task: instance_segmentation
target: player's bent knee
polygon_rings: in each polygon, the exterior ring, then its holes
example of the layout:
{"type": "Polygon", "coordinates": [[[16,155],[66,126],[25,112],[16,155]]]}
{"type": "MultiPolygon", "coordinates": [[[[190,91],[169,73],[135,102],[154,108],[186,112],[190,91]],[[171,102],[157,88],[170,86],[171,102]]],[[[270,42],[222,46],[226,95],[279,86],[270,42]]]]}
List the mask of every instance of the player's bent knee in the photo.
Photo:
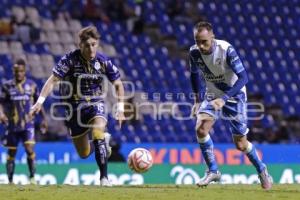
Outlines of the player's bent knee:
{"type": "Polygon", "coordinates": [[[27,156],[29,159],[33,159],[34,160],[36,156],[35,152],[33,151],[26,151],[27,156]]]}
{"type": "Polygon", "coordinates": [[[202,138],[206,136],[208,134],[209,130],[207,130],[202,126],[201,125],[197,128],[197,132],[196,130],[198,138],[202,138]]]}
{"type": "Polygon", "coordinates": [[[14,161],[15,160],[15,156],[7,155],[7,161],[14,161]]]}
{"type": "Polygon", "coordinates": [[[237,149],[243,152],[247,151],[248,145],[248,141],[246,137],[247,136],[233,136],[233,138],[236,148],[237,149]]]}
{"type": "Polygon", "coordinates": [[[17,151],[16,149],[8,149],[8,154],[11,155],[15,155],[17,151]]]}
{"type": "Polygon", "coordinates": [[[84,150],[78,151],[78,154],[81,159],[85,159],[89,157],[90,153],[90,149],[88,149],[84,150]]]}
{"type": "Polygon", "coordinates": [[[240,151],[245,152],[247,149],[247,145],[246,145],[242,143],[238,143],[240,142],[236,143],[235,142],[236,148],[240,151]]]}
{"type": "Polygon", "coordinates": [[[27,155],[29,155],[34,154],[33,147],[31,146],[25,146],[25,151],[27,155]]]}
{"type": "Polygon", "coordinates": [[[93,128],[92,131],[92,136],[93,140],[100,140],[98,139],[103,140],[105,137],[104,129],[100,128],[93,128]]]}
{"type": "Polygon", "coordinates": [[[85,158],[89,157],[89,156],[91,153],[91,149],[89,141],[88,134],[86,134],[79,137],[75,138],[72,139],[78,155],[79,155],[80,158],[85,158]]]}
{"type": "Polygon", "coordinates": [[[197,135],[199,131],[199,134],[204,133],[205,133],[206,136],[209,130],[206,130],[211,128],[214,122],[214,118],[208,114],[206,113],[202,113],[197,116],[196,128],[195,126],[195,128],[197,133],[197,135]]]}

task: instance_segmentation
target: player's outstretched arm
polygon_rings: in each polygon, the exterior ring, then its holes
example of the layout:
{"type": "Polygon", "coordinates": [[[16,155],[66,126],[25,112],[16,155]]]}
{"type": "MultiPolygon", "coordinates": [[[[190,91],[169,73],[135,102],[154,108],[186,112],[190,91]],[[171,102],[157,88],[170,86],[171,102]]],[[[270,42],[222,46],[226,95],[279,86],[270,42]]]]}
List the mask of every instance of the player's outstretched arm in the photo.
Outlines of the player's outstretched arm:
{"type": "Polygon", "coordinates": [[[2,123],[6,125],[8,124],[8,119],[4,112],[4,110],[2,104],[0,104],[0,123],[2,123]]]}
{"type": "Polygon", "coordinates": [[[39,97],[38,98],[37,102],[32,106],[30,111],[29,114],[30,119],[33,119],[33,116],[38,113],[39,113],[42,108],[42,106],[44,102],[47,97],[52,91],[55,84],[61,79],[56,76],[52,75],[51,75],[46,82],[43,87],[39,97]]]}
{"type": "Polygon", "coordinates": [[[192,90],[194,94],[193,96],[194,98],[194,104],[191,112],[192,116],[196,116],[197,111],[201,104],[201,103],[204,99],[206,88],[205,80],[202,73],[198,68],[193,61],[192,57],[190,55],[190,78],[191,82],[192,90]]]}
{"type": "Polygon", "coordinates": [[[197,115],[198,108],[199,108],[201,104],[204,99],[205,90],[206,90],[204,79],[202,75],[202,73],[198,72],[194,73],[196,72],[191,71],[190,77],[192,88],[194,95],[193,94],[194,100],[194,104],[191,112],[194,117],[197,115]]]}
{"type": "Polygon", "coordinates": [[[121,129],[122,123],[125,119],[124,112],[124,87],[120,78],[114,81],[113,80],[113,85],[116,91],[117,97],[117,102],[118,100],[117,107],[116,118],[118,121],[121,129]]]}

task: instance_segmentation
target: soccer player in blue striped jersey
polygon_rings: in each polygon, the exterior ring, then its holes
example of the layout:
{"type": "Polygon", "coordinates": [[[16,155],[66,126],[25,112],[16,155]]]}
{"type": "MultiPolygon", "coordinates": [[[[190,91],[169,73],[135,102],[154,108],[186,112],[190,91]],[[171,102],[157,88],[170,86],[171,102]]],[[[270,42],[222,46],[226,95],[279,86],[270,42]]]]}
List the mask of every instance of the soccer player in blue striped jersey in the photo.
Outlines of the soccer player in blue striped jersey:
{"type": "MultiPolygon", "coordinates": [[[[38,97],[38,89],[36,84],[33,80],[26,78],[26,62],[22,59],[18,59],[13,68],[14,75],[14,79],[9,80],[2,85],[0,95],[0,121],[5,124],[7,130],[2,140],[2,144],[8,149],[8,153],[6,166],[8,178],[9,183],[13,184],[13,178],[15,166],[15,157],[17,150],[19,142],[23,142],[24,146],[27,156],[27,161],[30,174],[29,176],[30,180],[30,183],[35,184],[36,182],[34,178],[35,170],[35,153],[33,148],[35,143],[34,119],[29,120],[29,114],[30,108],[38,97]]],[[[42,112],[43,116],[42,127],[45,128],[47,127],[46,117],[44,111],[42,112]]]]}
{"type": "Polygon", "coordinates": [[[95,26],[88,26],[79,31],[79,49],[73,51],[63,56],[56,66],[53,69],[53,73],[48,79],[43,87],[40,95],[37,101],[31,110],[31,115],[38,113],[45,99],[50,93],[57,82],[61,82],[60,93],[63,101],[68,107],[66,110],[67,118],[66,123],[70,131],[73,143],[78,153],[81,158],[87,158],[91,153],[95,152],[95,158],[100,171],[100,184],[103,186],[111,186],[107,176],[107,163],[109,151],[105,138],[105,129],[107,122],[104,100],[101,96],[103,92],[102,84],[105,77],[112,83],[116,91],[118,103],[116,115],[120,126],[124,118],[124,89],[120,77],[119,69],[104,55],[97,51],[100,35],[95,26]],[[91,132],[93,143],[89,144],[89,139],[88,132],[91,132]]]}
{"type": "Polygon", "coordinates": [[[266,166],[258,156],[254,145],[248,141],[246,136],[248,132],[246,106],[247,98],[245,85],[248,81],[247,74],[239,57],[232,45],[225,41],[215,39],[211,23],[205,22],[200,22],[194,26],[194,33],[195,45],[190,47],[189,56],[191,79],[192,87],[193,91],[196,95],[193,111],[197,117],[196,130],[197,140],[208,168],[207,172],[197,185],[200,186],[206,186],[211,182],[216,181],[220,181],[221,177],[215,158],[213,151],[213,142],[210,137],[209,133],[215,122],[218,118],[222,119],[229,125],[233,140],[237,149],[245,153],[256,169],[260,179],[262,188],[266,189],[270,189],[272,185],[272,180],[268,173],[266,166]]]}

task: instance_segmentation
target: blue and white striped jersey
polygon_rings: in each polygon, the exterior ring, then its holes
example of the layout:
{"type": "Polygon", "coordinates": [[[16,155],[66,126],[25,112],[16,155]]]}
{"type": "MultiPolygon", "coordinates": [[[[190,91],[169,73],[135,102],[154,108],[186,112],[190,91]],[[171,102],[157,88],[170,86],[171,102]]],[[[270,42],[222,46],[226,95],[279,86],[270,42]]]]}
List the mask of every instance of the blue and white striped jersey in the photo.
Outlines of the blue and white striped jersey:
{"type": "Polygon", "coordinates": [[[230,98],[246,100],[246,88],[244,85],[237,87],[238,91],[235,91],[236,83],[238,79],[238,75],[245,70],[243,65],[238,55],[233,47],[227,42],[223,40],[218,40],[214,39],[213,48],[212,53],[208,55],[202,54],[196,44],[190,47],[189,54],[190,69],[191,73],[199,73],[202,77],[202,81],[205,81],[205,90],[205,94],[207,98],[212,99],[218,98],[222,98],[226,97],[226,100],[230,98]]]}

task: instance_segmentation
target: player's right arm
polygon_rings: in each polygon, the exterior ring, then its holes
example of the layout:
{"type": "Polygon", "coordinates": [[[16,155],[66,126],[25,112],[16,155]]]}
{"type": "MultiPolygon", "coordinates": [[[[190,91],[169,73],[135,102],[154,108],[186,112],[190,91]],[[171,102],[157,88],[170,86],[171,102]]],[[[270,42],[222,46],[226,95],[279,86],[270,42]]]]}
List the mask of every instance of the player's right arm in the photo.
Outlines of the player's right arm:
{"type": "Polygon", "coordinates": [[[2,104],[0,104],[0,123],[2,123],[6,125],[8,124],[8,119],[4,112],[4,110],[2,104]]]}
{"type": "Polygon", "coordinates": [[[195,116],[199,106],[204,99],[204,97],[206,90],[205,81],[202,73],[194,61],[194,60],[190,52],[189,60],[190,70],[190,77],[192,88],[194,95],[194,105],[192,109],[192,114],[195,116]]]}
{"type": "Polygon", "coordinates": [[[48,79],[44,85],[40,94],[37,101],[36,102],[31,108],[29,115],[31,119],[32,119],[35,114],[39,113],[42,108],[42,106],[44,102],[48,95],[52,92],[53,88],[56,84],[57,82],[61,80],[60,78],[52,74],[48,79]]]}
{"type": "Polygon", "coordinates": [[[5,114],[2,103],[6,101],[5,100],[7,99],[7,91],[4,86],[5,85],[3,85],[0,90],[0,123],[2,123],[6,125],[8,124],[8,119],[6,115],[5,114]]]}
{"type": "Polygon", "coordinates": [[[52,71],[53,71],[53,73],[48,79],[44,85],[39,96],[37,101],[36,102],[32,107],[29,114],[30,119],[33,119],[33,116],[38,113],[39,113],[42,108],[42,105],[45,100],[50,93],[52,92],[53,88],[56,84],[58,82],[64,78],[70,70],[70,58],[72,53],[70,53],[65,55],[60,59],[60,60],[54,67],[52,71]]]}

